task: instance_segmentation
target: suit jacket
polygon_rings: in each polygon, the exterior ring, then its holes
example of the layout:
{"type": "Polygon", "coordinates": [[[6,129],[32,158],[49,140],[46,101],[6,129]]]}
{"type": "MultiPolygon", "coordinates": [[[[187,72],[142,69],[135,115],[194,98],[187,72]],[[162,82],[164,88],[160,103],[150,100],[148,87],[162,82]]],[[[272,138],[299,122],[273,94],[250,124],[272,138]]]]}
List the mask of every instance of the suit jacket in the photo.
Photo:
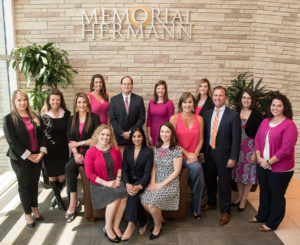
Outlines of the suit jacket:
{"type": "MultiPolygon", "coordinates": [[[[239,114],[235,111],[225,107],[225,110],[220,122],[217,133],[216,140],[216,146],[215,153],[217,157],[218,163],[227,164],[228,160],[230,159],[234,160],[238,160],[240,150],[241,134],[241,122],[239,114]]],[[[210,138],[211,120],[214,108],[205,112],[204,117],[204,153],[206,158],[208,157],[209,145],[210,138]]]]}
{"type": "Polygon", "coordinates": [[[253,139],[254,139],[260,125],[262,121],[262,115],[257,111],[253,109],[246,123],[245,129],[246,135],[253,139]]]}
{"type": "MultiPolygon", "coordinates": [[[[199,115],[203,117],[205,112],[210,109],[214,108],[214,104],[211,98],[212,97],[207,97],[207,98],[204,104],[203,105],[203,106],[199,114],[199,115]]],[[[197,106],[198,102],[198,100],[196,103],[197,106]]]]}
{"type": "MultiPolygon", "coordinates": [[[[86,128],[87,120],[85,120],[85,122],[82,133],[82,138],[80,138],[79,127],[79,113],[77,112],[75,116],[76,116],[75,123],[73,128],[71,131],[71,127],[73,118],[74,115],[71,116],[69,120],[68,127],[68,141],[77,141],[87,140],[91,138],[93,134],[96,129],[101,123],[98,115],[93,113],[91,115],[91,124],[88,131],[86,128]]],[[[84,156],[86,152],[89,148],[89,146],[82,146],[83,151],[82,153],[84,156]]],[[[77,149],[79,153],[79,151],[81,147],[78,147],[77,149]]]]}
{"type": "MultiPolygon", "coordinates": [[[[31,146],[30,137],[25,124],[22,119],[18,116],[18,125],[14,125],[11,113],[4,117],[4,123],[3,128],[6,139],[8,143],[9,147],[7,154],[8,157],[13,160],[19,160],[21,157],[24,161],[27,157],[23,156],[30,155],[31,151],[31,146]]],[[[39,151],[41,147],[46,147],[46,142],[43,131],[43,127],[42,120],[37,115],[37,117],[40,122],[40,126],[38,126],[32,119],[31,122],[33,125],[37,141],[38,151],[39,151]]]]}
{"type": "Polygon", "coordinates": [[[133,183],[131,184],[137,185],[141,184],[143,187],[143,189],[149,184],[151,172],[153,165],[153,150],[147,147],[142,147],[137,157],[135,164],[134,163],[134,146],[128,146],[124,151],[123,156],[122,173],[122,177],[124,185],[128,183],[133,183]],[[133,178],[135,175],[137,178],[135,181],[133,178]]]}
{"type": "Polygon", "coordinates": [[[118,143],[118,145],[126,145],[128,141],[121,136],[123,132],[129,131],[136,127],[142,127],[145,122],[145,108],[143,98],[133,93],[132,92],[131,96],[128,115],[127,115],[122,93],[121,93],[113,97],[112,98],[110,103],[109,112],[110,123],[112,124],[114,131],[115,136],[118,143]]]}

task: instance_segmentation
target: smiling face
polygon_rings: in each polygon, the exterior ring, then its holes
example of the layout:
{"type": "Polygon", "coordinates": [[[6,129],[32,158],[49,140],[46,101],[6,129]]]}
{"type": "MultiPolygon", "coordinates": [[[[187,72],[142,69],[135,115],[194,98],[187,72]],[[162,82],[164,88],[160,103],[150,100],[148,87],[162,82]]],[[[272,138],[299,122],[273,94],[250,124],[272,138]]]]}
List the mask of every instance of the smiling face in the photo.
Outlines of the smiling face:
{"type": "Polygon", "coordinates": [[[82,97],[78,97],[76,105],[77,105],[77,110],[80,112],[86,112],[87,110],[87,101],[82,97]]]}
{"type": "Polygon", "coordinates": [[[127,77],[125,77],[122,81],[121,85],[121,89],[122,91],[125,95],[129,95],[132,91],[133,85],[131,79],[127,77]]]}
{"type": "Polygon", "coordinates": [[[171,138],[172,134],[172,133],[171,129],[164,125],[165,126],[162,126],[160,130],[160,134],[161,140],[165,143],[170,143],[171,138]]]}
{"type": "Polygon", "coordinates": [[[105,147],[109,145],[110,143],[111,135],[111,131],[108,129],[103,129],[100,133],[98,137],[98,142],[100,146],[105,147]]]}
{"type": "Polygon", "coordinates": [[[15,103],[16,108],[18,112],[25,111],[26,111],[28,105],[28,101],[26,97],[19,93],[17,93],[16,96],[14,103],[15,103]]]}
{"type": "Polygon", "coordinates": [[[208,93],[208,83],[207,82],[203,82],[201,85],[200,83],[199,92],[201,95],[207,95],[208,93]]]}
{"type": "Polygon", "coordinates": [[[55,109],[54,110],[59,108],[61,104],[61,99],[59,95],[51,95],[49,101],[49,103],[51,107],[51,109],[55,109]]]}
{"type": "Polygon", "coordinates": [[[213,93],[213,101],[214,105],[218,108],[220,108],[224,105],[225,105],[226,98],[227,98],[224,90],[222,89],[215,89],[213,93]]]}
{"type": "Polygon", "coordinates": [[[193,96],[189,96],[186,100],[183,101],[181,105],[182,109],[182,111],[187,112],[192,112],[192,111],[194,108],[194,101],[192,97],[193,96]]]}
{"type": "Polygon", "coordinates": [[[138,147],[142,145],[143,139],[143,137],[140,131],[136,131],[133,133],[132,140],[133,144],[138,147]]]}
{"type": "Polygon", "coordinates": [[[156,92],[158,97],[160,98],[164,98],[165,94],[165,86],[163,85],[159,85],[158,87],[157,85],[156,92]]]}
{"type": "Polygon", "coordinates": [[[284,109],[284,105],[282,101],[277,99],[274,99],[271,104],[270,110],[271,112],[274,117],[283,116],[284,109]]]}
{"type": "Polygon", "coordinates": [[[244,92],[242,96],[241,101],[243,108],[248,109],[251,107],[252,99],[250,95],[246,92],[244,92]]]}
{"type": "Polygon", "coordinates": [[[96,91],[100,91],[102,89],[103,85],[103,80],[102,82],[101,78],[96,77],[94,80],[94,90],[96,91]]]}

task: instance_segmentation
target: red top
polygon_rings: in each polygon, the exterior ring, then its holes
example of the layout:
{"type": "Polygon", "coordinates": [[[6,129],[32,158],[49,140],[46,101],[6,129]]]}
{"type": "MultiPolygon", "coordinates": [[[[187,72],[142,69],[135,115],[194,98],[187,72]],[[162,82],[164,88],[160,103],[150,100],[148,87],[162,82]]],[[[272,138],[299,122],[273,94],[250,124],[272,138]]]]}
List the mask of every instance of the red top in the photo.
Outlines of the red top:
{"type": "MultiPolygon", "coordinates": [[[[176,134],[178,142],[179,145],[183,147],[186,151],[194,153],[197,147],[199,140],[199,136],[200,124],[198,118],[196,114],[194,114],[194,120],[193,127],[189,130],[182,120],[180,113],[177,114],[176,134]]],[[[186,158],[185,154],[182,158],[186,158]]]]}
{"type": "MultiPolygon", "coordinates": [[[[105,160],[103,155],[103,151],[100,150],[95,147],[97,146],[92,146],[87,152],[84,159],[84,164],[87,177],[90,179],[90,182],[96,184],[95,180],[97,176],[98,177],[104,180],[109,181],[105,160]]],[[[116,178],[117,174],[117,170],[122,169],[122,159],[120,150],[115,148],[115,147],[110,148],[110,153],[113,159],[114,163],[114,175],[116,178]]]]}
{"type": "Polygon", "coordinates": [[[196,109],[195,114],[198,115],[199,115],[200,112],[203,106],[197,106],[196,109]]]}
{"type": "Polygon", "coordinates": [[[33,124],[31,122],[29,117],[22,117],[22,119],[26,126],[30,139],[31,146],[31,150],[32,152],[36,152],[37,150],[37,140],[36,138],[33,124]]]}
{"type": "MultiPolygon", "coordinates": [[[[104,102],[100,102],[97,98],[93,97],[95,96],[91,93],[86,94],[88,95],[90,99],[92,112],[98,115],[100,119],[101,124],[107,124],[108,122],[108,118],[107,118],[109,107],[109,102],[105,100],[102,101],[104,102]]],[[[108,94],[106,94],[107,96],[108,98],[108,94]]]]}

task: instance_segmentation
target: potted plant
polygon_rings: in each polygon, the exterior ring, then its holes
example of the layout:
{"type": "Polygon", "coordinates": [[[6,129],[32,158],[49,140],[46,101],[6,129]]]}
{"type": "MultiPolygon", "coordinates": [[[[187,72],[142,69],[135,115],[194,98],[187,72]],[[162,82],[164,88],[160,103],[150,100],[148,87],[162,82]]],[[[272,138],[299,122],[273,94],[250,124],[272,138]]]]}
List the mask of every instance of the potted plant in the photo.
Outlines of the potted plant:
{"type": "Polygon", "coordinates": [[[64,50],[55,47],[53,43],[50,42],[42,46],[35,43],[31,43],[27,46],[14,49],[10,54],[9,63],[12,63],[13,68],[23,73],[27,82],[27,87],[33,83],[33,88],[29,92],[31,102],[33,109],[40,112],[47,94],[51,87],[58,87],[59,85],[64,88],[73,83],[72,78],[77,72],[69,63],[67,56],[69,54],[64,50]]]}

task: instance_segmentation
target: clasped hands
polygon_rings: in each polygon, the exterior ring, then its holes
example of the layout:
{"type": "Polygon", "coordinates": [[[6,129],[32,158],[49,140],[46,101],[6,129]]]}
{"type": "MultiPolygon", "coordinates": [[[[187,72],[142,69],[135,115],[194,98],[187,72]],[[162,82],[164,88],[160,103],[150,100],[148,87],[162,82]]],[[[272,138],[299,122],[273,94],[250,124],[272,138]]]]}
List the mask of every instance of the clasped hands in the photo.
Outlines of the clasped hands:
{"type": "Polygon", "coordinates": [[[199,156],[195,153],[189,152],[186,154],[187,159],[186,163],[189,164],[190,164],[197,161],[198,157],[199,156]]]}
{"type": "Polygon", "coordinates": [[[41,152],[37,154],[31,154],[27,157],[31,162],[35,163],[39,163],[43,157],[44,156],[44,152],[41,152]]]}
{"type": "Polygon", "coordinates": [[[164,186],[160,183],[153,183],[155,184],[150,183],[149,187],[148,187],[151,192],[154,192],[162,188],[164,186]]]}
{"type": "Polygon", "coordinates": [[[262,168],[266,169],[264,170],[268,169],[271,169],[271,166],[266,162],[268,161],[263,158],[259,158],[258,161],[258,162],[262,168]]]}
{"type": "Polygon", "coordinates": [[[120,180],[119,179],[115,179],[117,180],[105,181],[105,184],[104,185],[108,187],[114,188],[118,188],[120,185],[120,180]]]}
{"type": "Polygon", "coordinates": [[[138,185],[134,185],[127,183],[126,186],[127,193],[131,196],[135,196],[139,191],[140,189],[138,185]]]}

